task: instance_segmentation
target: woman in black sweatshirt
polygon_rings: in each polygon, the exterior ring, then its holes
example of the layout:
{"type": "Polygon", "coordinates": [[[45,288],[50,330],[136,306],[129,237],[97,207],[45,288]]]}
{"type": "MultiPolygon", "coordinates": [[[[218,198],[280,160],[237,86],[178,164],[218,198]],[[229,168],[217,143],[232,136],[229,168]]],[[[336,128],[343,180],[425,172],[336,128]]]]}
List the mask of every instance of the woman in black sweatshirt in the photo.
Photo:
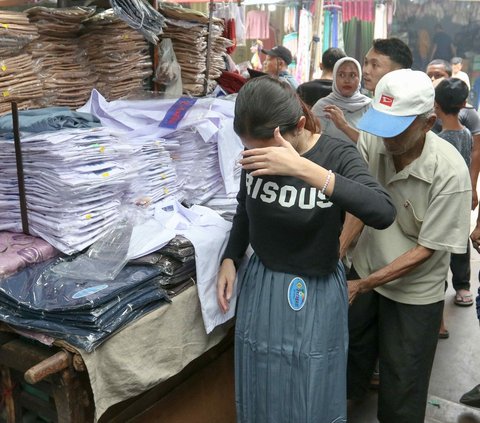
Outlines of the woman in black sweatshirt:
{"type": "Polygon", "coordinates": [[[236,266],[250,243],[254,251],[240,285],[235,338],[235,359],[237,418],[238,423],[333,423],[346,422],[346,367],[348,339],[347,322],[348,303],[345,273],[339,258],[339,237],[346,211],[355,215],[366,224],[378,229],[386,228],[394,221],[396,212],[388,194],[369,173],[365,163],[353,144],[319,134],[318,123],[293,90],[276,79],[266,76],[251,80],[240,91],[236,100],[234,128],[246,148],[243,152],[241,186],[237,197],[238,205],[229,240],[220,269],[217,287],[218,304],[224,312],[228,309],[236,275],[236,266]]]}

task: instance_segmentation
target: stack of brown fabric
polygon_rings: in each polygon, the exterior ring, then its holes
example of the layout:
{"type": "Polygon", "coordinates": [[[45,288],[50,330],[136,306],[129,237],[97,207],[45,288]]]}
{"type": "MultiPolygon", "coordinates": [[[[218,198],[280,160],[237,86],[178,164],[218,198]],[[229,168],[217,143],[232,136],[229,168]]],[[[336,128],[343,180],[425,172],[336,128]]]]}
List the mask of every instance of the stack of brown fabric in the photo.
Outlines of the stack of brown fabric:
{"type": "Polygon", "coordinates": [[[86,52],[80,45],[79,35],[82,28],[82,21],[94,14],[94,9],[81,7],[63,8],[34,7],[26,11],[31,23],[35,23],[40,37],[28,46],[33,58],[40,67],[40,77],[43,82],[45,95],[40,106],[50,106],[54,105],[75,108],[82,106],[88,99],[96,81],[96,77],[89,67],[86,52]]]}
{"type": "Polygon", "coordinates": [[[18,54],[23,47],[34,39],[38,37],[38,33],[36,27],[30,23],[26,14],[22,12],[6,11],[0,11],[0,58],[9,57],[18,54]]]}
{"type": "MultiPolygon", "coordinates": [[[[159,3],[159,12],[167,17],[163,38],[171,38],[176,56],[181,69],[183,88],[184,94],[197,95],[205,95],[205,81],[207,70],[208,17],[202,13],[167,3],[159,3]]],[[[227,47],[232,45],[230,40],[222,37],[223,29],[223,20],[214,18],[212,24],[210,63],[208,75],[208,93],[214,88],[215,84],[213,80],[219,77],[225,68],[223,57],[227,47]]]]}
{"type": "Polygon", "coordinates": [[[30,23],[26,14],[21,12],[5,11],[0,11],[0,114],[4,114],[11,111],[11,101],[17,102],[19,109],[26,109],[32,107],[32,100],[42,97],[43,93],[41,83],[36,75],[36,70],[33,65],[31,56],[24,53],[22,49],[33,40],[39,36],[36,27],[30,23]]]}
{"type": "Polygon", "coordinates": [[[86,49],[89,62],[98,79],[96,87],[107,100],[114,100],[127,95],[133,91],[143,88],[145,80],[152,75],[153,71],[152,61],[148,49],[148,44],[141,33],[131,28],[119,18],[114,15],[111,9],[103,13],[94,16],[85,21],[85,31],[81,38],[82,42],[86,49]]]}

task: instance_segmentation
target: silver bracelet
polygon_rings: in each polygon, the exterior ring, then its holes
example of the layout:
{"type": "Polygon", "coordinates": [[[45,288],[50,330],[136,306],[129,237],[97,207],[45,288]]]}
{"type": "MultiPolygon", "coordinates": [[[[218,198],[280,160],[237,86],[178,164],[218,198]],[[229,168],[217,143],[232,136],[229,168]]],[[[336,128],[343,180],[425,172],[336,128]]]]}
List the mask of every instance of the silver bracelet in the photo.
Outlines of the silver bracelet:
{"type": "Polygon", "coordinates": [[[329,170],[324,184],[321,190],[321,194],[325,194],[325,192],[330,182],[331,178],[331,177],[333,173],[331,170],[329,170]]]}

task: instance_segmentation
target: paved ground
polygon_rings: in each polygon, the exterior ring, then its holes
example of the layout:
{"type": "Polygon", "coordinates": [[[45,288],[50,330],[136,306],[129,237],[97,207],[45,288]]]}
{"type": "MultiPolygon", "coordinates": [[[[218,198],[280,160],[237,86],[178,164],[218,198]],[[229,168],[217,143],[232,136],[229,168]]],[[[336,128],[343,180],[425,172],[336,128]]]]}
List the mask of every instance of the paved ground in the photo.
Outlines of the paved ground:
{"type": "MultiPolygon", "coordinates": [[[[446,294],[445,314],[447,327],[450,333],[449,339],[439,340],[429,389],[430,399],[427,409],[427,423],[456,423],[459,415],[468,411],[478,417],[480,423],[480,409],[467,407],[458,402],[459,398],[466,392],[480,383],[480,329],[474,306],[470,307],[459,307],[453,304],[454,291],[450,286],[446,294]]],[[[376,393],[372,391],[365,402],[355,407],[348,419],[348,423],[377,423],[376,414],[376,393]]],[[[472,274],[471,278],[472,292],[476,293],[479,285],[478,278],[480,267],[480,255],[473,249],[472,256],[472,274]]],[[[476,213],[472,217],[472,225],[475,223],[476,213]]]]}

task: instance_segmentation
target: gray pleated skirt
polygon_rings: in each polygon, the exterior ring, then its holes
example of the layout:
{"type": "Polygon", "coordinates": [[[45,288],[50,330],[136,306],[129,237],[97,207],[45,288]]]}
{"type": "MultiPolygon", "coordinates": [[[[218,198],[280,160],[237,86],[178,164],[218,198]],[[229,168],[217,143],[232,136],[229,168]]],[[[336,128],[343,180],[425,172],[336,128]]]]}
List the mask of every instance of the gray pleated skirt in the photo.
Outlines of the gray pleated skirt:
{"type": "Polygon", "coordinates": [[[287,297],[291,281],[299,275],[275,272],[266,268],[255,254],[251,258],[241,283],[237,312],[235,339],[235,360],[237,423],[335,423],[346,422],[346,372],[348,337],[347,321],[348,305],[345,272],[340,261],[335,272],[329,275],[320,277],[300,277],[306,284],[306,302],[300,310],[294,311],[287,297]]]}

